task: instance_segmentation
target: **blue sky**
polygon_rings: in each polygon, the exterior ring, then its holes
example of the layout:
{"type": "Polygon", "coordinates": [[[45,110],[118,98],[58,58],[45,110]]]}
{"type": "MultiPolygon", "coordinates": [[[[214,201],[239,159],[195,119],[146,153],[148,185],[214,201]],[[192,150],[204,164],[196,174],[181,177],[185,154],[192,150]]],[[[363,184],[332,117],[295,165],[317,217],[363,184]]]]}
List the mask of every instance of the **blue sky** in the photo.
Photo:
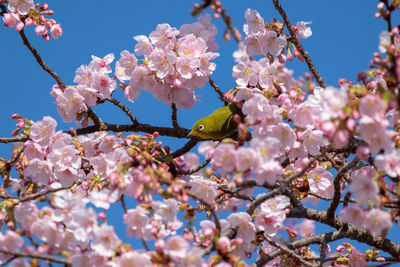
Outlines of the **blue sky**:
{"type": "MultiPolygon", "coordinates": [[[[50,68],[59,74],[64,83],[71,84],[76,70],[80,65],[89,63],[93,54],[100,57],[113,52],[118,60],[120,51],[126,50],[133,51],[135,43],[133,36],[142,34],[147,35],[156,28],[157,24],[166,23],[178,28],[183,24],[194,22],[197,18],[191,17],[190,11],[195,2],[190,0],[114,1],[95,0],[81,1],[76,0],[66,1],[48,0],[49,8],[55,11],[54,19],[63,26],[64,35],[57,40],[45,41],[35,35],[31,26],[25,30],[28,38],[50,68]]],[[[310,21],[313,34],[310,38],[302,42],[325,81],[329,85],[336,86],[339,79],[344,78],[355,81],[358,72],[367,70],[372,53],[378,50],[378,34],[387,27],[382,20],[374,18],[377,1],[353,0],[322,1],[318,0],[306,1],[282,1],[282,5],[288,14],[293,25],[299,20],[310,21]]],[[[58,122],[58,130],[65,130],[76,125],[63,123],[57,112],[53,97],[49,94],[51,87],[55,82],[36,62],[15,30],[1,26],[0,31],[0,51],[2,51],[0,65],[1,88],[0,107],[0,137],[9,137],[16,124],[10,117],[14,112],[36,121],[47,115],[54,117],[58,122]]],[[[224,92],[236,86],[232,77],[233,58],[232,53],[238,48],[233,39],[228,43],[222,40],[222,35],[225,29],[222,19],[214,20],[219,30],[217,38],[220,48],[217,52],[222,55],[216,60],[217,68],[212,78],[224,92]]],[[[171,108],[143,92],[140,98],[133,103],[123,101],[142,122],[160,126],[171,126],[171,108]]],[[[197,91],[201,100],[191,110],[178,110],[178,121],[181,126],[190,129],[194,122],[210,113],[222,105],[212,88],[208,85],[197,91]]],[[[242,32],[245,9],[250,8],[258,10],[265,21],[280,17],[270,1],[250,1],[226,0],[221,3],[233,20],[234,25],[242,32]]],[[[129,123],[129,119],[119,110],[109,104],[104,104],[94,109],[105,122],[116,123],[129,123]]],[[[307,70],[306,64],[295,60],[286,66],[293,69],[296,77],[303,75],[307,70]]],[[[184,143],[185,139],[162,138],[163,142],[176,149],[184,143]]],[[[10,156],[10,147],[1,143],[0,157],[10,156]]],[[[113,95],[122,101],[122,95],[120,91],[113,95]]],[[[124,233],[126,227],[122,227],[120,235],[124,233]]]]}

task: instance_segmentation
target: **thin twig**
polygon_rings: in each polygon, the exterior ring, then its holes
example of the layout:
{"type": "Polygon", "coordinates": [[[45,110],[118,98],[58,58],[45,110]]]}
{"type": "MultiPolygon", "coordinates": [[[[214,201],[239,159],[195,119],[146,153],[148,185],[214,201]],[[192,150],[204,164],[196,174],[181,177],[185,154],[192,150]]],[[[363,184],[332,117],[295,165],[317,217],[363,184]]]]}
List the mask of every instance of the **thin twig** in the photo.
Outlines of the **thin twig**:
{"type": "Polygon", "coordinates": [[[68,261],[64,259],[57,258],[49,255],[38,254],[22,252],[13,252],[2,249],[0,249],[0,253],[2,253],[15,256],[18,257],[25,257],[34,258],[42,260],[45,260],[57,263],[59,263],[63,264],[67,266],[72,266],[72,264],[68,261]]]}
{"type": "Polygon", "coordinates": [[[218,86],[211,78],[210,76],[209,78],[209,84],[214,88],[215,92],[219,95],[219,99],[223,102],[224,102],[225,106],[226,105],[230,104],[224,99],[224,95],[218,86]]]}
{"type": "Polygon", "coordinates": [[[29,140],[30,140],[30,138],[25,136],[19,136],[15,137],[0,137],[0,143],[8,143],[21,142],[25,142],[29,140]]]}
{"type": "Polygon", "coordinates": [[[113,98],[107,98],[107,101],[111,102],[113,104],[118,107],[129,117],[133,124],[135,124],[137,123],[137,119],[136,118],[131,112],[128,108],[119,101],[113,98]]]}
{"type": "Polygon", "coordinates": [[[206,166],[210,163],[211,159],[206,159],[204,162],[197,167],[193,169],[186,171],[178,171],[177,174],[188,175],[190,175],[197,172],[206,166]]]}
{"type": "Polygon", "coordinates": [[[266,234],[264,234],[264,239],[273,246],[288,254],[293,257],[299,261],[305,266],[310,267],[314,267],[319,266],[308,262],[298,255],[292,250],[285,246],[278,243],[274,241],[266,234]]]}
{"type": "Polygon", "coordinates": [[[21,30],[19,33],[22,39],[24,44],[31,52],[40,66],[55,79],[58,85],[61,89],[65,89],[66,86],[65,85],[58,75],[57,73],[56,73],[51,69],[47,66],[37,51],[31,44],[28,40],[24,32],[24,30],[21,30]]]}
{"type": "Polygon", "coordinates": [[[329,207],[327,211],[327,217],[329,218],[333,218],[334,213],[338,206],[340,202],[341,190],[341,183],[342,179],[346,173],[346,172],[352,168],[357,164],[359,160],[357,156],[355,156],[352,161],[351,161],[342,167],[335,176],[333,184],[334,184],[334,195],[329,207]]]}
{"type": "Polygon", "coordinates": [[[326,84],[316,68],[311,59],[307,51],[303,48],[294,31],[288,17],[286,13],[281,6],[279,2],[279,0],[272,0],[273,3],[275,7],[282,17],[290,33],[292,42],[303,57],[308,65],[309,69],[313,74],[316,80],[321,87],[325,88],[326,84]]]}

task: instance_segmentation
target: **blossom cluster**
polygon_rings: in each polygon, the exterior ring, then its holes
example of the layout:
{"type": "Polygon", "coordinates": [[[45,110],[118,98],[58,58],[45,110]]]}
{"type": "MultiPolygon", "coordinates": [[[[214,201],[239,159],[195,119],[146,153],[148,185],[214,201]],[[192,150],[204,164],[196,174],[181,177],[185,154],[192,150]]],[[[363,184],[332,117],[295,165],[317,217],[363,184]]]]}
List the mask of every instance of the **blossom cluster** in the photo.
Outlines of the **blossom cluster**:
{"type": "Polygon", "coordinates": [[[150,92],[157,99],[164,102],[168,105],[175,104],[177,108],[183,108],[187,109],[193,106],[196,101],[195,89],[204,87],[208,81],[208,77],[212,74],[215,69],[216,65],[211,61],[220,55],[214,52],[218,47],[215,41],[215,36],[217,33],[217,29],[211,22],[211,16],[208,14],[200,17],[198,22],[182,25],[179,30],[167,24],[159,24],[156,29],[148,37],[143,35],[133,37],[137,42],[133,55],[126,50],[121,53],[121,57],[116,64],[116,76],[122,81],[129,80],[129,84],[124,89],[125,96],[131,101],[137,99],[140,89],[150,92]],[[138,60],[135,55],[144,57],[142,60],[138,60]],[[144,62],[138,65],[138,61],[144,62]]]}
{"type": "Polygon", "coordinates": [[[35,5],[33,0],[7,0],[9,12],[3,15],[3,19],[4,25],[11,28],[15,28],[19,32],[25,28],[23,27],[35,26],[35,33],[40,36],[47,41],[51,40],[50,39],[50,34],[55,39],[61,36],[63,32],[60,24],[59,24],[53,19],[46,18],[45,15],[53,15],[53,11],[48,9],[48,4],[45,3],[41,5],[35,5]]]}

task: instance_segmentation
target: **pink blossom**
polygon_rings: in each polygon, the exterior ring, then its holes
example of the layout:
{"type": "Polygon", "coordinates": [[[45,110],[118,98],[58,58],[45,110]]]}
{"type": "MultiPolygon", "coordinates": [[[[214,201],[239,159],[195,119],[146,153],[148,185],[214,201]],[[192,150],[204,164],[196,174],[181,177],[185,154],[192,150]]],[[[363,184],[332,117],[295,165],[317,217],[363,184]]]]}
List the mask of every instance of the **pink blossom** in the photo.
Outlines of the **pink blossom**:
{"type": "Polygon", "coordinates": [[[175,199],[171,198],[170,199],[166,199],[162,202],[158,201],[154,201],[151,205],[155,213],[155,218],[160,220],[164,220],[168,223],[172,223],[176,221],[177,219],[176,217],[178,213],[178,203],[175,199]]]}
{"type": "Polygon", "coordinates": [[[68,86],[62,94],[61,94],[56,97],[57,109],[58,112],[65,122],[70,122],[74,119],[75,119],[79,112],[80,113],[86,111],[87,109],[86,105],[84,103],[84,99],[74,87],[70,86],[68,86]]]}
{"type": "Polygon", "coordinates": [[[92,204],[97,207],[102,209],[107,210],[110,208],[110,203],[114,203],[120,199],[121,195],[120,191],[118,190],[110,190],[105,188],[99,191],[93,191],[90,196],[89,198],[92,204]]]}
{"type": "Polygon", "coordinates": [[[150,32],[149,38],[154,46],[157,48],[168,49],[172,49],[174,46],[176,42],[176,36],[180,33],[177,29],[172,27],[168,24],[164,23],[165,24],[159,24],[157,25],[156,30],[151,33],[150,32]]]}
{"type": "Polygon", "coordinates": [[[284,174],[284,171],[280,163],[275,160],[263,160],[257,169],[255,170],[256,174],[257,184],[262,185],[266,182],[270,185],[274,185],[279,178],[284,174]]]}
{"type": "Polygon", "coordinates": [[[236,161],[237,169],[241,171],[252,170],[256,169],[257,164],[258,166],[258,161],[256,152],[252,148],[248,147],[240,146],[236,151],[236,161]]]}
{"type": "Polygon", "coordinates": [[[363,255],[363,254],[356,250],[354,250],[349,256],[349,266],[352,267],[363,267],[367,266],[367,263],[363,255]]]}
{"type": "Polygon", "coordinates": [[[264,33],[259,36],[260,40],[260,42],[262,45],[262,53],[265,54],[269,53],[273,56],[278,56],[286,45],[287,42],[285,37],[284,36],[280,36],[278,37],[277,33],[274,31],[269,31],[264,33]]]}
{"type": "Polygon", "coordinates": [[[289,112],[289,116],[293,121],[295,125],[302,127],[306,127],[310,125],[314,125],[320,117],[321,113],[320,107],[307,102],[303,102],[294,109],[289,112]]]}
{"type": "Polygon", "coordinates": [[[246,53],[248,56],[252,56],[261,55],[262,53],[262,48],[259,37],[256,35],[249,35],[251,36],[246,36],[246,37],[243,42],[243,46],[244,45],[246,49],[246,53]]]}
{"type": "Polygon", "coordinates": [[[204,255],[205,251],[201,248],[199,247],[191,247],[187,252],[185,257],[182,261],[182,266],[191,267],[193,267],[204,266],[205,262],[204,255]]]}
{"type": "Polygon", "coordinates": [[[245,16],[246,22],[243,27],[244,32],[248,35],[256,34],[261,33],[264,31],[265,27],[263,18],[260,15],[256,10],[253,10],[249,8],[245,11],[245,16]]]}
{"type": "Polygon", "coordinates": [[[95,106],[97,103],[98,98],[100,98],[98,91],[85,85],[80,85],[76,86],[76,89],[79,93],[84,99],[83,101],[86,105],[91,106],[95,106]]]}
{"type": "Polygon", "coordinates": [[[270,137],[266,137],[268,138],[253,138],[251,141],[251,147],[255,150],[262,161],[268,161],[274,159],[278,156],[279,156],[280,151],[279,140],[276,138],[270,137]]]}
{"type": "Polygon", "coordinates": [[[56,39],[62,35],[63,31],[60,24],[55,24],[51,26],[50,31],[53,38],[56,39]]]}
{"type": "Polygon", "coordinates": [[[148,55],[152,52],[153,48],[153,47],[150,41],[147,36],[141,35],[139,35],[132,38],[138,42],[135,46],[134,53],[139,56],[148,55]]]}
{"type": "Polygon", "coordinates": [[[116,62],[115,70],[115,74],[118,78],[119,80],[123,81],[130,80],[131,76],[132,73],[137,66],[137,59],[134,54],[129,53],[129,51],[125,50],[120,53],[121,58],[116,62]]]}
{"type": "Polygon", "coordinates": [[[255,237],[256,229],[249,214],[245,212],[237,212],[235,213],[231,213],[228,217],[227,219],[231,226],[235,226],[238,227],[237,232],[237,237],[242,239],[245,243],[250,243],[250,242],[255,240],[255,237]]]}
{"type": "Polygon", "coordinates": [[[216,68],[216,64],[212,62],[209,61],[212,60],[219,56],[219,53],[216,53],[208,52],[201,55],[200,59],[200,63],[199,70],[202,74],[206,76],[210,76],[214,71],[216,68]]]}
{"type": "Polygon", "coordinates": [[[53,170],[53,166],[50,162],[46,161],[35,158],[30,161],[28,166],[25,168],[23,172],[25,176],[29,177],[35,182],[43,185],[47,185],[52,177],[54,176],[53,170]]]}
{"type": "Polygon", "coordinates": [[[189,184],[191,186],[190,193],[194,195],[203,201],[207,202],[209,204],[213,202],[218,193],[218,185],[216,182],[202,178],[201,176],[192,175],[189,184]]]}
{"type": "Polygon", "coordinates": [[[259,73],[259,83],[262,87],[267,89],[272,88],[274,88],[273,81],[275,73],[276,73],[277,67],[276,65],[270,65],[266,63],[264,67],[263,65],[259,73]]]}
{"type": "Polygon", "coordinates": [[[168,75],[173,75],[175,71],[174,65],[172,65],[176,63],[177,58],[174,52],[170,51],[171,50],[165,51],[164,51],[160,49],[156,49],[152,51],[153,52],[149,55],[149,59],[148,66],[151,70],[156,71],[156,74],[158,78],[162,79],[166,77],[168,75]]]}
{"type": "Polygon", "coordinates": [[[188,251],[190,245],[189,244],[183,237],[179,236],[171,236],[166,242],[164,248],[163,247],[163,252],[171,257],[174,261],[178,261],[178,262],[183,259],[187,256],[187,249],[188,251]]]}
{"type": "Polygon", "coordinates": [[[367,213],[365,220],[365,227],[371,234],[376,235],[380,235],[382,230],[385,229],[390,229],[392,226],[392,221],[391,216],[388,212],[378,209],[373,209],[367,213]]]}
{"type": "Polygon", "coordinates": [[[32,124],[31,128],[30,137],[32,140],[38,143],[43,147],[46,148],[49,144],[51,139],[55,134],[55,127],[57,126],[57,122],[52,118],[48,116],[46,116],[40,121],[38,121],[32,124]]]}
{"type": "Polygon", "coordinates": [[[144,230],[147,226],[149,222],[149,219],[147,215],[149,213],[144,209],[140,207],[139,207],[137,208],[128,210],[123,219],[125,224],[127,225],[127,236],[130,237],[134,236],[140,239],[144,238],[144,234],[143,232],[144,230]]]}
{"type": "Polygon", "coordinates": [[[375,96],[370,94],[367,94],[361,99],[360,104],[359,110],[361,115],[363,116],[367,116],[379,120],[383,117],[384,108],[384,104],[382,100],[379,96],[375,96]]]}
{"type": "Polygon", "coordinates": [[[224,172],[233,172],[236,168],[236,154],[234,145],[229,143],[222,143],[216,147],[214,153],[211,163],[214,169],[219,169],[224,172]]]}
{"type": "Polygon", "coordinates": [[[320,166],[317,166],[312,170],[308,173],[307,177],[308,183],[309,181],[310,190],[312,193],[325,195],[324,194],[324,192],[330,187],[332,187],[333,179],[333,177],[331,173],[324,170],[324,168],[320,166]]]}
{"type": "Polygon", "coordinates": [[[199,166],[199,157],[197,154],[190,152],[185,154],[184,155],[184,161],[183,170],[185,171],[193,169],[199,166]]]}
{"type": "Polygon", "coordinates": [[[233,67],[233,71],[232,76],[236,79],[236,83],[240,86],[246,87],[249,83],[250,86],[256,86],[258,82],[258,78],[260,69],[260,64],[256,61],[251,61],[248,59],[241,61],[236,65],[233,67]]]}
{"type": "Polygon", "coordinates": [[[80,84],[87,85],[89,86],[92,82],[92,80],[93,70],[89,68],[89,67],[85,65],[81,65],[75,72],[74,82],[80,84]]]}
{"type": "Polygon", "coordinates": [[[267,234],[271,236],[274,236],[282,227],[282,223],[286,217],[284,213],[280,213],[270,214],[262,211],[256,216],[255,221],[255,226],[258,230],[263,231],[267,234]]]}
{"type": "Polygon", "coordinates": [[[81,159],[77,153],[74,147],[70,145],[61,147],[54,148],[48,156],[47,160],[55,166],[55,175],[62,185],[66,187],[71,186],[75,182],[84,178],[84,172],[80,169],[81,165],[81,159]]]}
{"type": "Polygon", "coordinates": [[[364,227],[365,219],[365,214],[361,207],[358,205],[350,205],[352,206],[348,206],[342,209],[340,212],[343,222],[348,223],[353,223],[355,226],[363,228],[364,227]]]}
{"type": "Polygon", "coordinates": [[[304,219],[301,223],[297,225],[297,227],[300,231],[300,234],[304,237],[314,235],[315,231],[315,221],[306,219],[304,219]]]}
{"type": "Polygon", "coordinates": [[[8,230],[4,236],[1,232],[0,235],[0,248],[3,250],[10,251],[12,252],[17,251],[23,246],[24,242],[21,236],[18,234],[12,231],[8,230]]]}
{"type": "Polygon", "coordinates": [[[309,154],[313,155],[314,156],[318,154],[320,150],[320,148],[326,145],[327,145],[327,141],[324,137],[323,131],[319,130],[312,130],[312,128],[308,128],[305,132],[304,130],[302,137],[304,146],[305,146],[309,154]]]}
{"type": "Polygon", "coordinates": [[[146,253],[138,251],[128,251],[130,252],[123,253],[120,257],[116,258],[116,263],[120,266],[131,266],[150,267],[152,266],[151,257],[146,253]]]}
{"type": "Polygon", "coordinates": [[[89,68],[90,68],[95,71],[98,72],[100,71],[104,73],[111,73],[112,71],[110,66],[108,65],[111,63],[112,63],[115,57],[113,53],[110,53],[102,58],[92,55],[92,60],[89,64],[89,68]]]}
{"type": "Polygon", "coordinates": [[[114,231],[114,227],[106,224],[103,224],[99,227],[95,228],[94,233],[94,239],[91,244],[91,248],[96,252],[104,256],[109,257],[113,256],[115,252],[114,252],[117,247],[120,243],[120,241],[114,231]]]}
{"type": "Polygon", "coordinates": [[[3,21],[5,25],[6,26],[12,28],[16,27],[17,25],[20,21],[20,19],[18,15],[14,13],[5,13],[3,17],[3,21]]]}
{"type": "Polygon", "coordinates": [[[178,55],[181,57],[186,57],[188,56],[192,58],[198,58],[202,56],[206,51],[207,47],[205,41],[201,38],[196,38],[193,34],[189,34],[179,39],[177,46],[178,46],[177,51],[178,55]]]}
{"type": "Polygon", "coordinates": [[[293,146],[296,140],[296,135],[292,128],[287,124],[285,123],[280,123],[276,125],[273,125],[270,127],[271,131],[271,136],[276,138],[279,139],[280,143],[280,148],[281,152],[285,152],[290,150],[293,146]]]}
{"type": "Polygon", "coordinates": [[[365,204],[369,201],[371,201],[377,205],[381,202],[378,195],[379,189],[377,183],[373,180],[376,174],[375,170],[368,166],[366,166],[352,172],[351,177],[352,182],[350,186],[350,191],[355,194],[356,202],[361,205],[365,204]]]}
{"type": "Polygon", "coordinates": [[[183,56],[178,58],[176,62],[176,69],[181,76],[185,79],[191,79],[193,74],[195,74],[200,65],[200,60],[197,58],[189,56],[183,56]]]}
{"type": "Polygon", "coordinates": [[[321,88],[321,99],[323,111],[322,116],[321,115],[322,120],[328,120],[331,118],[337,118],[339,115],[342,109],[347,105],[348,101],[348,96],[347,87],[345,86],[341,87],[339,90],[333,87],[329,86],[328,86],[322,90],[321,88]]]}
{"type": "Polygon", "coordinates": [[[35,32],[38,36],[39,35],[45,36],[48,32],[45,26],[41,24],[37,24],[35,28],[35,32]]]}
{"type": "Polygon", "coordinates": [[[302,21],[298,21],[296,25],[297,30],[296,33],[297,38],[300,38],[305,39],[311,36],[312,34],[311,28],[306,26],[309,24],[311,24],[311,21],[307,22],[302,21]]]}
{"type": "Polygon", "coordinates": [[[111,78],[106,74],[102,72],[95,72],[94,74],[93,72],[91,87],[92,88],[98,91],[100,97],[104,99],[110,97],[113,91],[116,89],[117,85],[115,80],[111,78]]]}
{"type": "Polygon", "coordinates": [[[246,115],[246,120],[251,124],[256,122],[257,121],[263,121],[268,115],[272,114],[273,110],[273,109],[269,103],[268,99],[261,94],[254,94],[253,97],[249,98],[244,104],[242,108],[242,112],[246,115]]]}
{"type": "Polygon", "coordinates": [[[396,177],[400,175],[400,150],[396,149],[391,149],[393,150],[385,151],[384,155],[377,155],[374,161],[375,165],[375,166],[384,171],[388,175],[392,177],[396,177]]]}
{"type": "Polygon", "coordinates": [[[17,12],[21,14],[22,15],[27,15],[31,9],[35,9],[33,0],[8,0],[8,9],[13,12],[17,12]]]}

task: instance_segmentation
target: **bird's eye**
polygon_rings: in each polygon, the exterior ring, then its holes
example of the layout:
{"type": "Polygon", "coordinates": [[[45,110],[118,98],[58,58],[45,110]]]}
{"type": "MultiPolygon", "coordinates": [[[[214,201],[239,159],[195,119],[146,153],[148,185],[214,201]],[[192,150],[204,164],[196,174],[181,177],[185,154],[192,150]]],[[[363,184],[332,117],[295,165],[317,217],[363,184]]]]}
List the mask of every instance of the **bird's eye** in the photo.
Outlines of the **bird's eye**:
{"type": "Polygon", "coordinates": [[[204,124],[203,126],[202,124],[198,126],[198,131],[203,131],[204,129],[204,124]]]}

